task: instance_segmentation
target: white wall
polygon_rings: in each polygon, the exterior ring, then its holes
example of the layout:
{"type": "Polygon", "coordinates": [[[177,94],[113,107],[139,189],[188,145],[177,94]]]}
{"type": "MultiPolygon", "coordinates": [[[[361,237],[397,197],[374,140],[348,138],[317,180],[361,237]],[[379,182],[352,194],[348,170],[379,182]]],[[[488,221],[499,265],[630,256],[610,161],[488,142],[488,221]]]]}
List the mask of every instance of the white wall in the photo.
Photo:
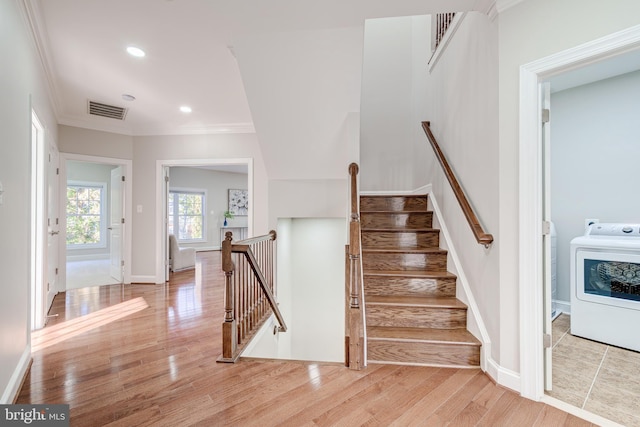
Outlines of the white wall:
{"type": "Polygon", "coordinates": [[[256,130],[260,138],[266,168],[270,179],[344,179],[347,174],[347,144],[348,140],[347,123],[348,114],[359,111],[363,27],[322,30],[298,31],[247,35],[233,43],[256,130]]]}
{"type": "Polygon", "coordinates": [[[551,94],[551,217],[557,229],[558,256],[557,273],[558,280],[557,299],[568,302],[570,298],[570,240],[584,233],[584,218],[596,218],[603,222],[617,222],[640,223],[640,198],[633,196],[637,193],[638,175],[637,161],[640,157],[640,123],[637,118],[640,107],[640,71],[551,94]]]}
{"type": "Polygon", "coordinates": [[[11,403],[29,359],[30,301],[30,235],[31,107],[36,111],[45,128],[46,142],[55,142],[57,138],[57,129],[52,107],[49,102],[44,76],[21,6],[21,1],[0,1],[0,55],[3,59],[0,74],[0,127],[2,134],[0,138],[0,180],[3,186],[3,202],[0,206],[0,269],[2,275],[0,282],[0,368],[0,403],[11,403]]]}
{"type": "Polygon", "coordinates": [[[285,218],[278,221],[277,254],[278,268],[277,297],[288,331],[283,333],[272,335],[274,320],[268,321],[264,331],[244,352],[242,356],[337,362],[344,362],[344,273],[345,258],[344,249],[346,230],[345,219],[299,218],[285,218]]]}
{"type": "MultiPolygon", "coordinates": [[[[170,189],[176,188],[185,189],[184,188],[206,190],[205,221],[205,242],[193,243],[181,243],[180,246],[188,246],[202,249],[209,248],[219,249],[221,244],[220,229],[223,225],[224,221],[223,213],[228,209],[228,189],[247,189],[248,179],[248,174],[225,172],[189,167],[170,167],[170,189]]],[[[237,216],[228,220],[228,226],[247,227],[247,216],[237,216]]],[[[239,240],[236,235],[233,240],[239,240]]]]}
{"type": "Polygon", "coordinates": [[[426,141],[420,123],[425,119],[428,96],[426,91],[427,67],[430,50],[430,16],[415,16],[413,17],[387,18],[366,21],[365,26],[362,80],[361,113],[361,140],[360,177],[362,190],[408,190],[416,188],[416,179],[424,184],[426,173],[422,162],[425,158],[426,141]]]}
{"type": "Polygon", "coordinates": [[[520,66],[536,60],[629,27],[637,24],[640,13],[640,2],[633,0],[618,0],[605,3],[594,0],[526,0],[499,14],[499,147],[497,172],[486,171],[499,179],[499,221],[500,275],[501,338],[500,364],[519,372],[519,363],[518,264],[519,248],[518,230],[519,200],[518,186],[519,78],[520,66]]]}
{"type": "Polygon", "coordinates": [[[432,130],[485,230],[494,236],[495,242],[489,250],[478,244],[425,135],[422,142],[427,148],[426,162],[418,158],[413,163],[414,167],[426,170],[427,176],[425,184],[430,183],[465,273],[469,280],[469,285],[478,305],[492,344],[490,357],[496,362],[500,363],[502,316],[505,309],[502,305],[498,262],[501,249],[499,244],[498,181],[497,167],[498,151],[497,91],[498,87],[498,31],[497,24],[489,20],[487,16],[470,11],[464,17],[446,49],[432,69],[427,82],[429,104],[426,120],[431,121],[432,130]]]}
{"type": "Polygon", "coordinates": [[[59,147],[61,152],[111,158],[124,159],[133,159],[133,137],[131,136],[74,127],[63,125],[59,125],[59,147]]]}

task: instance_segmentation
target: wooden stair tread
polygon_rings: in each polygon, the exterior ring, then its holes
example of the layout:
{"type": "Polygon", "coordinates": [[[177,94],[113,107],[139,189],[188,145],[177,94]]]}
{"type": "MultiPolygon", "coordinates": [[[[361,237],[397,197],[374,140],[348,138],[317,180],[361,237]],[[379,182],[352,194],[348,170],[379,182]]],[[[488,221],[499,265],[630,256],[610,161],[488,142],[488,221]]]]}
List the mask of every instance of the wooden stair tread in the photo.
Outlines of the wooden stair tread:
{"type": "Polygon", "coordinates": [[[454,297],[430,297],[408,296],[384,295],[371,295],[366,298],[366,303],[372,305],[397,305],[430,308],[467,309],[466,305],[454,297]]]}
{"type": "Polygon", "coordinates": [[[425,342],[433,342],[479,346],[481,345],[480,341],[465,329],[443,329],[421,328],[386,327],[376,326],[367,327],[367,338],[370,339],[425,342]]]}
{"type": "Polygon", "coordinates": [[[404,277],[419,278],[440,279],[456,278],[456,275],[446,271],[418,270],[370,270],[363,272],[364,276],[404,277]]]}
{"type": "Polygon", "coordinates": [[[441,229],[431,228],[412,228],[408,229],[402,228],[392,228],[388,227],[376,228],[368,227],[364,228],[360,228],[362,232],[382,232],[405,233],[414,233],[418,232],[429,233],[439,233],[441,229]]]}
{"type": "Polygon", "coordinates": [[[425,209],[402,210],[377,209],[368,210],[364,209],[365,210],[360,210],[360,214],[374,213],[391,214],[402,214],[429,213],[433,213],[433,211],[425,209]]]}
{"type": "Polygon", "coordinates": [[[448,252],[443,249],[430,247],[422,248],[410,248],[412,247],[404,248],[399,248],[395,247],[391,248],[379,247],[372,248],[367,246],[366,248],[362,248],[362,252],[375,253],[422,253],[441,254],[445,254],[448,252]]]}

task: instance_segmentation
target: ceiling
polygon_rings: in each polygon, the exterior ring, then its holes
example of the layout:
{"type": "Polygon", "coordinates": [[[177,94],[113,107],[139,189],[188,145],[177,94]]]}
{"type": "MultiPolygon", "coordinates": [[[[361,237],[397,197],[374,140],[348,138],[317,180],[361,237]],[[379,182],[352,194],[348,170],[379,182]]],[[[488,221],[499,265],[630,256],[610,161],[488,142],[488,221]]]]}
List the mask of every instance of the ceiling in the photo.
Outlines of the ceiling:
{"type": "Polygon", "coordinates": [[[362,26],[367,18],[416,15],[454,11],[473,10],[488,11],[494,0],[239,0],[23,0],[36,40],[47,77],[58,122],[67,125],[134,135],[203,134],[254,132],[252,117],[234,54],[234,39],[252,34],[362,26]],[[88,115],[88,100],[127,108],[125,120],[88,115]],[[147,53],[142,59],[126,54],[127,46],[137,46],[147,53]],[[192,113],[183,113],[178,108],[184,105],[191,106],[192,113]],[[124,101],[122,94],[134,95],[135,101],[124,101]]]}

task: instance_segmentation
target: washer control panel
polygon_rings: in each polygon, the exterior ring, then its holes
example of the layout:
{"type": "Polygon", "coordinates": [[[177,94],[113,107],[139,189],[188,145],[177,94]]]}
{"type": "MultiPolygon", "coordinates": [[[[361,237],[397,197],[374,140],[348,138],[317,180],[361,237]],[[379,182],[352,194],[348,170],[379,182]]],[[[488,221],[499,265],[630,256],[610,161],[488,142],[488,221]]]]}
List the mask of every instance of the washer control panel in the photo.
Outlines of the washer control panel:
{"type": "Polygon", "coordinates": [[[621,236],[640,237],[640,224],[612,223],[596,223],[589,226],[584,235],[591,236],[621,236]]]}

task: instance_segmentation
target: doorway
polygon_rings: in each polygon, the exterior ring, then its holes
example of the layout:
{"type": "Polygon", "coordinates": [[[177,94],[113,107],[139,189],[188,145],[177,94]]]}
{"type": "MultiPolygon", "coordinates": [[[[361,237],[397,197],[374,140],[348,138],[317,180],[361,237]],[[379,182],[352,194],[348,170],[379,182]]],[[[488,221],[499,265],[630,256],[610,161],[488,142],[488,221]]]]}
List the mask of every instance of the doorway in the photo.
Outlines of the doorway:
{"type": "Polygon", "coordinates": [[[79,288],[131,282],[131,234],[128,226],[131,221],[131,191],[132,185],[130,177],[131,160],[97,157],[62,153],[61,172],[66,189],[61,196],[61,206],[66,206],[62,226],[64,232],[61,252],[64,262],[63,276],[65,289],[75,289],[79,288]]]}
{"type": "Polygon", "coordinates": [[[619,67],[632,63],[640,57],[640,27],[617,33],[589,43],[522,66],[520,76],[520,129],[519,160],[520,228],[519,273],[521,322],[520,327],[520,354],[521,392],[524,397],[546,401],[544,393],[544,355],[543,340],[544,308],[545,302],[543,287],[544,256],[542,236],[543,232],[543,170],[541,116],[542,107],[539,95],[539,83],[554,77],[565,75],[571,70],[589,71],[593,80],[593,73],[611,72],[615,67],[618,74],[624,73],[619,67]]]}
{"type": "Polygon", "coordinates": [[[238,159],[196,159],[174,160],[158,160],[156,168],[157,177],[156,196],[156,229],[157,241],[162,243],[156,246],[156,283],[163,283],[169,279],[169,257],[168,226],[170,221],[169,198],[172,190],[178,193],[182,191],[186,194],[202,193],[214,197],[216,202],[204,203],[202,239],[187,239],[186,245],[194,247],[198,250],[214,250],[219,249],[220,244],[219,240],[220,228],[224,220],[223,214],[227,205],[228,190],[236,186],[231,178],[226,178],[219,184],[203,185],[204,180],[197,181],[193,174],[219,173],[223,175],[243,174],[242,181],[246,183],[246,188],[249,208],[245,216],[236,218],[245,230],[247,236],[252,235],[253,221],[253,159],[247,158],[238,159]],[[180,171],[175,175],[173,171],[180,171]]]}

